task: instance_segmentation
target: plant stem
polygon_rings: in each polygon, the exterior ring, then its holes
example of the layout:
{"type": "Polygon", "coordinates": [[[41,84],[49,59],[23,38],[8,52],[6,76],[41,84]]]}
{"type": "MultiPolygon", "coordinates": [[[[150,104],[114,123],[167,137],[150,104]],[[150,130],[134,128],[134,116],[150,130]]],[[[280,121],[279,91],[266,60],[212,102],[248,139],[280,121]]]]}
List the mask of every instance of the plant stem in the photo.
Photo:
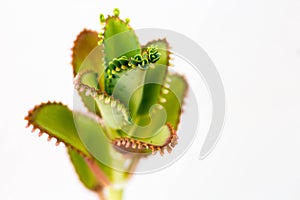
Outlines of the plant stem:
{"type": "Polygon", "coordinates": [[[100,200],[106,200],[105,196],[103,192],[103,189],[102,189],[97,192],[99,199],[100,200]]]}
{"type": "Polygon", "coordinates": [[[107,190],[105,191],[101,190],[97,192],[99,199],[100,200],[122,200],[123,198],[123,188],[116,188],[118,189],[110,187],[108,188],[104,188],[107,190]]]}
{"type": "Polygon", "coordinates": [[[141,157],[133,157],[129,166],[127,170],[128,172],[127,179],[130,179],[134,173],[137,166],[139,162],[140,158],[141,157]]]}
{"type": "Polygon", "coordinates": [[[114,188],[109,188],[109,193],[108,191],[109,195],[109,199],[107,200],[122,200],[123,198],[123,188],[116,189],[114,188]]]}
{"type": "Polygon", "coordinates": [[[95,161],[89,160],[87,159],[85,160],[87,164],[91,170],[93,172],[99,183],[104,184],[102,185],[107,186],[111,183],[110,182],[106,175],[104,174],[95,161]]]}

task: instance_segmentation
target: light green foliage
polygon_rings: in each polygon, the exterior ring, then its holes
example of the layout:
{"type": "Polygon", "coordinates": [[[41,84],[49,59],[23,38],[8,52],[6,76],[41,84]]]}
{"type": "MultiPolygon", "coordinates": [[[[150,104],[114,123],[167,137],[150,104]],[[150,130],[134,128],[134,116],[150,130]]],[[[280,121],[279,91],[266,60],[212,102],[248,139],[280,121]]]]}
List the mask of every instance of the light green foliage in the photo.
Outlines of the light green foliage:
{"type": "Polygon", "coordinates": [[[87,157],[91,157],[89,153],[84,146],[77,132],[76,126],[74,122],[73,112],[65,106],[59,103],[52,103],[48,102],[47,104],[42,104],[38,106],[31,110],[26,118],[31,125],[33,125],[34,129],[39,129],[41,133],[45,133],[49,135],[49,137],[53,137],[69,146],[79,152],[83,154],[87,157]]]}

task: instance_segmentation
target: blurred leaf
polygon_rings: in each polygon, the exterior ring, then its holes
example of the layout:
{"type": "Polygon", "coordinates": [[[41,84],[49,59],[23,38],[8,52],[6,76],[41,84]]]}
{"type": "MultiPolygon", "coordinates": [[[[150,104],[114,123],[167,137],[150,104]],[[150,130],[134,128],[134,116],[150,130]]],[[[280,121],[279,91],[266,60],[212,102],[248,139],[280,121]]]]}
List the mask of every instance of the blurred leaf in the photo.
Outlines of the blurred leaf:
{"type": "Polygon", "coordinates": [[[95,191],[96,191],[102,188],[102,185],[100,184],[95,176],[87,164],[84,158],[79,154],[75,151],[69,148],[68,149],[68,153],[70,157],[70,159],[77,173],[79,178],[84,185],[89,189],[95,191]]]}
{"type": "MultiPolygon", "coordinates": [[[[89,71],[94,71],[101,75],[104,71],[103,62],[103,46],[99,46],[98,43],[99,40],[97,32],[84,29],[78,36],[74,43],[73,51],[72,60],[73,71],[74,77],[80,72],[89,71]]],[[[87,108],[91,112],[99,114],[99,111],[95,105],[95,102],[92,97],[86,95],[80,92],[79,91],[79,95],[80,95],[84,104],[87,108]]]]}
{"type": "Polygon", "coordinates": [[[72,58],[73,73],[75,77],[79,71],[86,70],[92,70],[97,72],[101,74],[104,70],[103,63],[103,56],[102,49],[103,47],[98,45],[99,37],[98,39],[98,34],[97,32],[84,29],[77,37],[74,43],[72,58]]]}
{"type": "Polygon", "coordinates": [[[184,77],[177,74],[171,75],[173,74],[168,74],[168,75],[164,84],[166,86],[162,88],[162,90],[160,98],[160,104],[163,106],[167,113],[167,120],[165,120],[169,123],[177,130],[178,125],[180,120],[180,117],[182,110],[183,101],[188,89],[188,85],[184,77]]]}

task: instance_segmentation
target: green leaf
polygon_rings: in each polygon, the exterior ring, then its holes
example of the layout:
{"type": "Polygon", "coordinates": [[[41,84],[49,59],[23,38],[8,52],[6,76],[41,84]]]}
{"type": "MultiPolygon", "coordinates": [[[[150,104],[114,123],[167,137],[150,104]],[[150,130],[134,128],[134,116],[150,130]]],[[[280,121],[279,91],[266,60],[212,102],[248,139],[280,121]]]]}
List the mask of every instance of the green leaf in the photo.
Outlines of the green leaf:
{"type": "Polygon", "coordinates": [[[129,114],[125,106],[111,96],[108,96],[107,94],[97,90],[97,74],[94,72],[85,72],[77,75],[74,82],[75,84],[75,88],[81,92],[83,94],[90,97],[95,101],[97,106],[100,111],[102,117],[106,126],[107,126],[114,129],[119,129],[123,126],[128,124],[129,122],[128,123],[129,114]]]}
{"type": "MultiPolygon", "coordinates": [[[[74,77],[80,72],[89,71],[94,71],[98,73],[98,74],[102,74],[104,70],[103,63],[103,46],[98,46],[98,33],[93,31],[87,30],[85,29],[78,35],[76,40],[75,40],[73,49],[72,61],[74,77]]],[[[99,114],[99,111],[95,105],[95,102],[92,97],[86,95],[81,92],[78,92],[84,104],[90,112],[94,113],[99,114]]]]}
{"type": "Polygon", "coordinates": [[[79,71],[86,70],[92,70],[98,72],[99,74],[103,73],[104,69],[103,64],[103,46],[98,46],[98,40],[99,42],[98,34],[97,32],[84,29],[77,37],[77,38],[74,43],[74,47],[72,49],[73,52],[72,57],[72,62],[74,78],[76,76],[79,71]]]}
{"type": "Polygon", "coordinates": [[[74,122],[73,114],[71,110],[65,106],[60,103],[55,103],[48,102],[35,107],[33,110],[29,111],[28,116],[24,119],[28,120],[28,125],[32,125],[33,129],[40,129],[41,133],[45,133],[49,135],[49,137],[53,137],[62,142],[67,146],[76,150],[85,156],[90,157],[89,153],[83,144],[77,132],[74,122]]]}
{"type": "Polygon", "coordinates": [[[166,74],[168,69],[170,56],[169,45],[166,39],[158,39],[160,40],[155,40],[148,43],[143,47],[144,51],[147,47],[154,46],[158,48],[158,51],[161,55],[159,60],[154,64],[154,68],[149,68],[147,71],[145,78],[145,85],[143,91],[143,95],[140,107],[138,113],[141,114],[147,114],[152,105],[156,104],[161,90],[161,86],[163,85],[166,74]]]}
{"type": "Polygon", "coordinates": [[[126,173],[122,172],[126,169],[125,162],[126,158],[118,152],[117,153],[111,144],[111,140],[107,137],[109,131],[113,131],[114,130],[105,129],[106,132],[104,134],[104,128],[95,120],[92,119],[96,116],[87,116],[81,113],[77,113],[79,114],[74,115],[75,124],[79,135],[83,143],[86,147],[95,160],[94,162],[96,169],[96,173],[99,174],[100,172],[100,179],[103,179],[102,171],[104,173],[105,177],[104,183],[108,183],[111,182],[116,183],[124,181],[126,178],[126,173]]]}
{"type": "Polygon", "coordinates": [[[87,164],[84,158],[79,154],[75,151],[69,148],[68,149],[68,153],[70,157],[70,159],[73,165],[78,176],[81,181],[87,188],[91,190],[96,191],[102,188],[103,186],[99,183],[97,179],[87,164]]]}
{"type": "Polygon", "coordinates": [[[119,129],[123,126],[129,123],[128,121],[129,115],[127,110],[125,106],[118,101],[113,99],[112,97],[108,96],[105,94],[97,94],[97,96],[95,96],[95,100],[101,112],[105,125],[109,126],[111,128],[115,129],[119,129]]]}
{"type": "Polygon", "coordinates": [[[98,84],[98,73],[90,71],[85,71],[87,72],[81,73],[80,81],[85,85],[89,86],[89,87],[94,89],[97,90],[99,89],[98,84]]]}
{"type": "Polygon", "coordinates": [[[113,60],[114,58],[118,58],[122,56],[126,56],[128,58],[134,57],[136,54],[140,54],[141,53],[140,44],[139,44],[137,36],[129,25],[118,17],[114,16],[109,16],[106,20],[106,24],[103,36],[103,40],[106,66],[107,65],[109,61],[113,60]]]}
{"type": "Polygon", "coordinates": [[[147,43],[147,44],[142,47],[143,50],[146,50],[148,46],[149,47],[153,46],[158,48],[158,52],[162,55],[160,55],[160,59],[156,62],[156,64],[160,64],[165,66],[169,66],[170,64],[170,54],[171,54],[170,50],[170,46],[167,40],[164,38],[165,39],[160,39],[151,41],[147,43]]]}
{"type": "Polygon", "coordinates": [[[152,137],[160,128],[166,124],[167,116],[166,112],[161,105],[157,104],[153,106],[149,112],[149,116],[148,114],[143,115],[139,115],[136,120],[138,123],[134,122],[128,125],[122,127],[122,131],[126,133],[128,136],[132,137],[141,138],[145,138],[152,137]]]}
{"type": "Polygon", "coordinates": [[[164,154],[164,150],[166,150],[170,153],[172,151],[172,147],[173,147],[177,144],[177,140],[178,138],[173,127],[169,124],[163,126],[159,129],[150,137],[129,137],[122,131],[120,131],[120,135],[122,135],[122,137],[117,138],[113,140],[113,143],[118,150],[124,153],[129,152],[144,154],[148,154],[151,152],[155,154],[158,150],[162,156],[164,154]]]}
{"type": "Polygon", "coordinates": [[[98,75],[96,72],[90,71],[82,71],[75,77],[74,81],[74,85],[82,99],[85,106],[90,112],[95,113],[98,115],[102,115],[100,113],[100,111],[95,100],[89,93],[96,92],[98,89],[99,91],[98,79],[98,75]]]}
{"type": "MultiPolygon", "coordinates": [[[[103,40],[106,66],[115,58],[119,58],[123,56],[127,58],[133,58],[137,55],[141,54],[141,48],[137,37],[135,33],[129,25],[118,17],[114,16],[109,16],[106,20],[106,24],[105,29],[103,35],[103,40]]],[[[117,81],[121,79],[123,80],[123,83],[118,85],[126,88],[113,88],[113,94],[114,98],[119,99],[129,110],[132,117],[136,114],[142,95],[142,88],[137,88],[144,82],[145,71],[140,69],[129,69],[131,70],[122,71],[115,76],[119,77],[112,80],[104,80],[107,81],[117,81]],[[130,81],[130,83],[124,84],[124,81],[130,81]],[[129,99],[132,94],[133,98],[131,101],[129,99]],[[124,74],[129,75],[125,78],[124,74]],[[134,91],[136,91],[134,94],[133,96],[134,91]]],[[[106,83],[105,90],[110,95],[112,88],[107,88],[108,85],[106,83]]],[[[107,77],[106,71],[103,77],[107,77]]],[[[103,83],[103,78],[101,78],[101,79],[103,83]]]]}
{"type": "Polygon", "coordinates": [[[178,125],[180,120],[180,116],[182,111],[182,107],[184,98],[186,95],[188,87],[188,85],[184,77],[177,74],[171,75],[173,74],[168,74],[165,81],[164,86],[162,89],[160,99],[160,103],[163,107],[165,110],[167,114],[167,120],[165,120],[169,123],[177,130],[178,125]]]}
{"type": "Polygon", "coordinates": [[[94,159],[92,162],[87,161],[90,167],[100,183],[106,186],[110,184],[111,182],[116,183],[117,181],[121,181],[125,178],[124,173],[116,171],[115,169],[124,170],[124,166],[125,158],[113,149],[112,147],[110,138],[106,135],[109,135],[108,131],[111,131],[108,129],[104,129],[97,119],[95,115],[86,115],[82,113],[75,113],[74,118],[76,128],[82,142],[94,159]],[[116,176],[121,176],[122,180],[121,178],[116,179],[116,176]],[[118,157],[116,161],[115,159],[118,157]]]}
{"type": "Polygon", "coordinates": [[[133,138],[149,144],[156,146],[163,146],[168,143],[168,139],[172,136],[173,133],[171,129],[166,125],[164,125],[158,130],[157,131],[157,132],[153,134],[153,136],[146,138],[133,138]]]}
{"type": "MultiPolygon", "coordinates": [[[[99,120],[95,115],[88,115],[78,112],[73,112],[60,103],[52,103],[48,102],[47,104],[42,104],[31,110],[26,118],[28,121],[29,125],[33,125],[34,129],[40,129],[40,131],[47,134],[51,137],[55,137],[59,141],[65,143],[67,147],[74,150],[87,159],[93,160],[95,158],[103,163],[97,163],[97,168],[101,169],[100,171],[105,174],[104,182],[107,183],[107,179],[113,180],[111,168],[107,166],[112,166],[112,160],[111,153],[112,149],[110,141],[104,132],[99,120]]],[[[75,168],[79,167],[83,165],[79,158],[74,156],[77,160],[73,162],[80,162],[75,164],[75,168]]],[[[90,188],[94,182],[93,178],[87,183],[90,188]]],[[[79,177],[83,173],[88,173],[86,172],[80,172],[79,177]]]]}
{"type": "Polygon", "coordinates": [[[73,115],[74,119],[74,123],[78,134],[82,142],[86,148],[93,156],[94,157],[101,157],[104,159],[110,159],[109,156],[109,152],[110,142],[105,133],[100,123],[99,119],[97,120],[94,115],[86,115],[82,113],[77,112],[73,115]]]}
{"type": "Polygon", "coordinates": [[[127,109],[128,107],[131,118],[135,118],[136,115],[140,104],[142,100],[144,81],[145,76],[146,74],[146,70],[142,69],[140,69],[139,67],[123,72],[120,78],[116,84],[113,91],[112,95],[113,95],[115,99],[119,99],[121,103],[123,103],[127,109]]]}

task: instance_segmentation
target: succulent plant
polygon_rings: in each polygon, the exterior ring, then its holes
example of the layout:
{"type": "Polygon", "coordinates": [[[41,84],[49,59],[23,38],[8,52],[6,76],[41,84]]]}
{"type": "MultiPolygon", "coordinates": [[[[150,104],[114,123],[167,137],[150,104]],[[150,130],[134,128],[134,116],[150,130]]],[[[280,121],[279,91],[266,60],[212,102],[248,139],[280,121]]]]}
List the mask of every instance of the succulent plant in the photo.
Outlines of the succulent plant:
{"type": "Polygon", "coordinates": [[[140,159],[159,152],[162,156],[166,151],[170,153],[177,143],[178,138],[176,132],[179,122],[182,109],[181,106],[187,90],[187,81],[180,75],[169,72],[170,62],[170,50],[166,39],[158,39],[141,46],[135,33],[129,25],[129,19],[123,20],[119,19],[119,10],[115,8],[113,16],[100,15],[100,21],[104,28],[100,33],[85,29],[80,33],[74,43],[72,59],[74,85],[86,108],[86,112],[78,111],[73,111],[61,103],[53,102],[42,103],[30,110],[25,118],[28,122],[28,127],[32,126],[33,130],[39,129],[39,136],[45,133],[49,136],[49,140],[55,137],[57,146],[60,142],[65,144],[72,163],[82,183],[89,189],[96,192],[101,199],[109,199],[113,200],[122,199],[123,186],[129,179],[140,159]],[[103,189],[107,189],[108,193],[103,193],[103,189]]]}

